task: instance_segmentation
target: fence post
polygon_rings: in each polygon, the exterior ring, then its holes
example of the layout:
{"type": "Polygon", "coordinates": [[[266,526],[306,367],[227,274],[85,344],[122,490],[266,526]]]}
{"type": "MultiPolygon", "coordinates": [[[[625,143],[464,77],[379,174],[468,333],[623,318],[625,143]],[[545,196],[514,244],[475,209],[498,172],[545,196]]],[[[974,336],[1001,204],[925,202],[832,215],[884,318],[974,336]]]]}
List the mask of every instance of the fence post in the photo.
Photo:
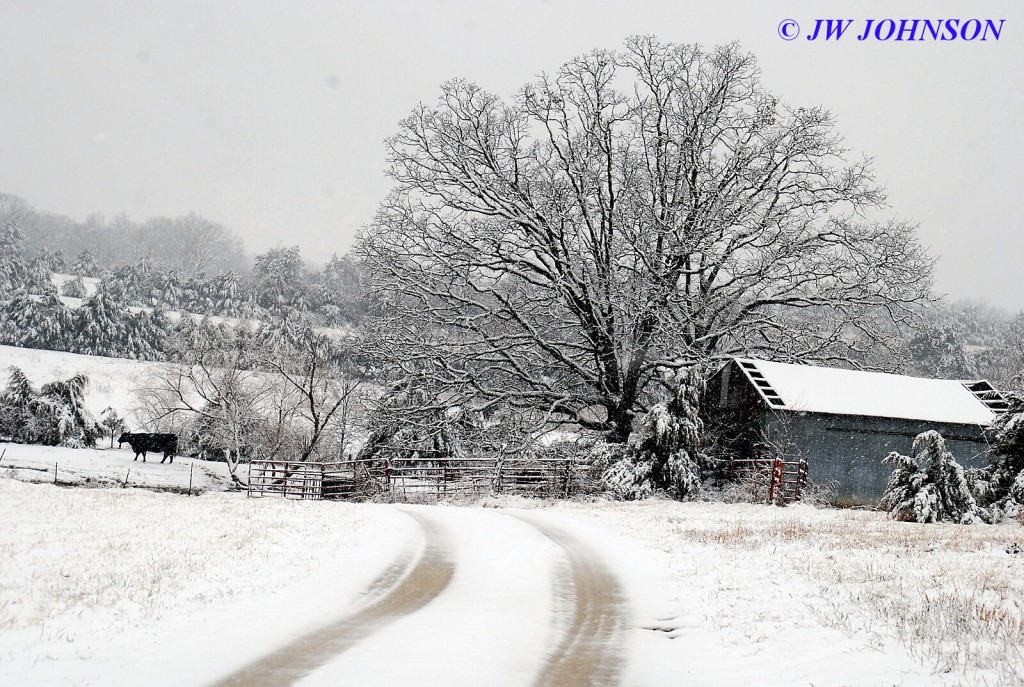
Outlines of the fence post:
{"type": "Polygon", "coordinates": [[[799,461],[798,475],[796,491],[796,499],[800,498],[808,480],[809,464],[804,458],[799,461]]]}
{"type": "Polygon", "coordinates": [[[783,461],[779,458],[775,458],[773,465],[769,495],[769,504],[775,504],[779,493],[783,477],[783,461]]]}

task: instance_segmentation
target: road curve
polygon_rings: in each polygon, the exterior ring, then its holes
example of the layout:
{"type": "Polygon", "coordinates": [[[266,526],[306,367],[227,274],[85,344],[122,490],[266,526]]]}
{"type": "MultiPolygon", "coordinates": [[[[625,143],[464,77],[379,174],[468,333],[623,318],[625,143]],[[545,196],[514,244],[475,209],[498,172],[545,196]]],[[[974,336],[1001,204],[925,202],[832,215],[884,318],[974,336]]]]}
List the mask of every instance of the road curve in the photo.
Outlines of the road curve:
{"type": "Polygon", "coordinates": [[[527,516],[516,516],[545,535],[565,552],[568,562],[568,573],[556,582],[556,597],[568,604],[570,619],[564,635],[534,683],[534,687],[610,687],[619,684],[623,663],[620,652],[623,630],[626,626],[626,613],[619,582],[595,552],[567,531],[538,519],[527,516]]]}
{"type": "Polygon", "coordinates": [[[417,512],[404,511],[418,522],[425,535],[426,545],[422,555],[414,563],[412,554],[408,553],[393,564],[371,585],[369,592],[373,600],[351,615],[324,626],[280,648],[214,684],[218,687],[241,684],[250,687],[275,687],[290,685],[334,658],[362,640],[403,616],[416,612],[440,594],[450,584],[455,566],[442,530],[435,522],[417,512]]]}

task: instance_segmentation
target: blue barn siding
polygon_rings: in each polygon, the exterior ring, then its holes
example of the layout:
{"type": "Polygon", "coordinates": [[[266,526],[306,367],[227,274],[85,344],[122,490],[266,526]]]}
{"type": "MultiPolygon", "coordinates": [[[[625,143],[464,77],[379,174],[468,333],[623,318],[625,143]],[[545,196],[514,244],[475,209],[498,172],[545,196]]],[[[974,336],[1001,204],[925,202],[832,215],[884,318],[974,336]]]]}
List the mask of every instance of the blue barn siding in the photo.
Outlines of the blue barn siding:
{"type": "Polygon", "coordinates": [[[946,439],[947,448],[961,465],[968,467],[980,467],[986,464],[988,447],[981,427],[887,418],[767,411],[764,418],[765,437],[789,459],[807,459],[809,466],[809,479],[817,483],[833,480],[838,484],[838,498],[848,502],[876,503],[883,493],[893,467],[881,461],[893,450],[911,456],[913,440],[921,431],[936,430],[946,439]]]}

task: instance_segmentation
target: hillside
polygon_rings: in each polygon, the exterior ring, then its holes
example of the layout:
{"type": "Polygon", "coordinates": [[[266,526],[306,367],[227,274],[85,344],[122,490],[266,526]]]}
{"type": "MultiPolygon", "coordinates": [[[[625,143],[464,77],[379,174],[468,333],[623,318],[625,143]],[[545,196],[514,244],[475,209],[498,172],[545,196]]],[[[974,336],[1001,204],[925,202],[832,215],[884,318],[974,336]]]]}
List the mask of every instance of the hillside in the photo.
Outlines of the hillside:
{"type": "Polygon", "coordinates": [[[0,377],[6,383],[8,368],[12,366],[20,368],[36,386],[58,379],[65,379],[79,373],[85,373],[90,380],[85,392],[85,406],[97,418],[106,407],[113,407],[121,417],[130,418],[135,404],[132,395],[132,387],[146,371],[157,367],[161,364],[125,359],[111,358],[29,348],[23,348],[0,345],[0,364],[3,368],[0,377]]]}

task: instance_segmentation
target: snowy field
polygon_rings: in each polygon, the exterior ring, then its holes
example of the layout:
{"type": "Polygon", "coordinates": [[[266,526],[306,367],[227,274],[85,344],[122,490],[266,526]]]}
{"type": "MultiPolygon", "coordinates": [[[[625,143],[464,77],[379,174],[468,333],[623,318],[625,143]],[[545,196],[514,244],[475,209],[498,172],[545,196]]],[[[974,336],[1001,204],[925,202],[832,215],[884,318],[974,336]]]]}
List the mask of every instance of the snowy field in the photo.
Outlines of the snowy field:
{"type": "Polygon", "coordinates": [[[663,647],[648,646],[652,654],[639,660],[649,667],[637,684],[670,684],[673,677],[689,685],[1024,685],[1024,551],[1024,528],[1014,522],[998,526],[898,523],[877,512],[812,508],[801,505],[781,507],[648,501],[639,503],[555,504],[553,509],[591,520],[644,547],[662,573],[657,601],[663,647]],[[657,656],[673,652],[679,659],[676,672],[657,656]]]}
{"type": "Polygon", "coordinates": [[[192,498],[140,490],[70,489],[0,478],[0,661],[0,685],[201,685],[222,671],[256,658],[266,643],[286,642],[308,626],[345,611],[414,533],[414,526],[394,510],[374,506],[248,499],[240,495],[210,494],[192,498]]]}
{"type": "MultiPolygon", "coordinates": [[[[232,488],[232,482],[228,473],[226,463],[200,460],[185,456],[176,456],[173,463],[161,463],[163,456],[159,453],[148,453],[145,463],[141,457],[137,459],[129,447],[108,449],[78,449],[32,445],[0,443],[0,473],[22,481],[55,484],[62,486],[105,487],[135,487],[194,494],[210,491],[224,491],[232,488]]],[[[245,475],[245,465],[240,468],[245,475]]]]}
{"type": "Polygon", "coordinates": [[[209,493],[198,498],[129,489],[71,489],[0,479],[0,684],[37,685],[198,685],[292,663],[303,654],[295,646],[344,646],[344,651],[307,667],[301,685],[472,685],[587,684],[536,678],[557,672],[561,658],[589,643],[612,685],[1018,685],[1024,683],[1024,554],[1007,553],[1007,544],[1024,544],[1024,530],[1016,523],[997,526],[915,525],[888,521],[878,513],[702,503],[555,503],[522,499],[487,499],[473,506],[403,506],[251,499],[236,493],[209,493]],[[413,594],[383,620],[368,605],[392,568],[413,594]]]}

